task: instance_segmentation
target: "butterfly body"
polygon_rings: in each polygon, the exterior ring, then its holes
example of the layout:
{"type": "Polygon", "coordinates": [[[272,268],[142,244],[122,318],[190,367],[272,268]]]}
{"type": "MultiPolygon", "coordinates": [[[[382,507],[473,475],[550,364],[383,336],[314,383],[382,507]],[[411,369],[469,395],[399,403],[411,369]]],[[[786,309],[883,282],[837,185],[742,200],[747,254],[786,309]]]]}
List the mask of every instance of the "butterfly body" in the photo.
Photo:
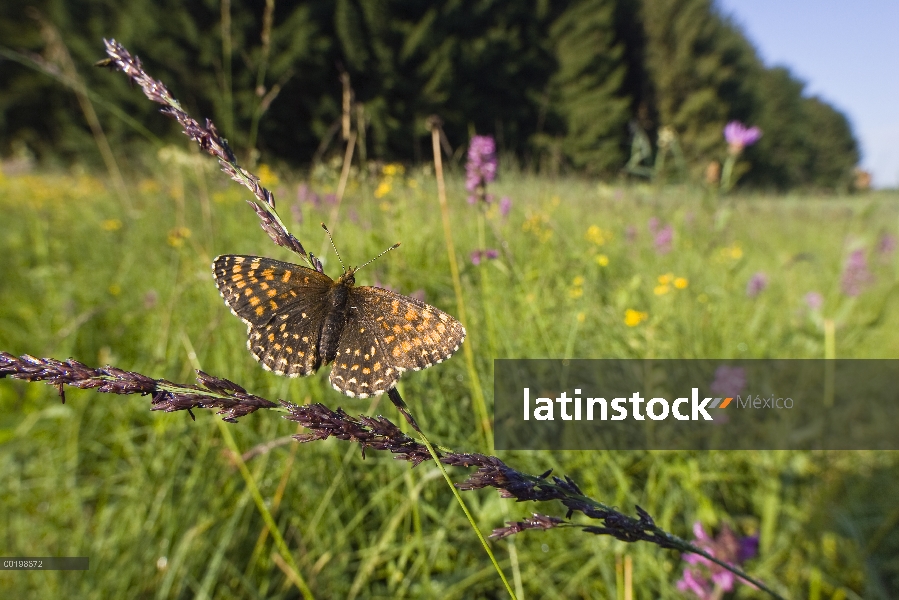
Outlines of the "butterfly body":
{"type": "Polygon", "coordinates": [[[248,328],[248,348],[263,367],[278,374],[293,377],[310,375],[324,365],[333,363],[330,380],[333,387],[346,395],[363,398],[378,395],[393,387],[404,370],[419,370],[443,361],[455,352],[464,339],[466,331],[457,320],[436,308],[414,299],[380,288],[355,285],[355,269],[349,269],[337,280],[307,267],[261,257],[225,255],[215,258],[213,269],[219,291],[232,312],[246,323],[248,328]]]}

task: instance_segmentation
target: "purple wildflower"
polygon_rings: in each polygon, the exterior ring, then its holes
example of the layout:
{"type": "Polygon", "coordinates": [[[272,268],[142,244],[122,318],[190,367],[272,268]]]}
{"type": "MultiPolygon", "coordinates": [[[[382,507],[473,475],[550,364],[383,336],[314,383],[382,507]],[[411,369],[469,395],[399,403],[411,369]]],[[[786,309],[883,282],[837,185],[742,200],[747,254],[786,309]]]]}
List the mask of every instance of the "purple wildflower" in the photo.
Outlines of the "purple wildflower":
{"type": "Polygon", "coordinates": [[[897,237],[886,233],[881,236],[877,246],[877,252],[881,259],[885,261],[889,259],[897,248],[897,237]]]}
{"type": "Polygon", "coordinates": [[[747,127],[738,121],[731,121],[724,127],[724,136],[730,148],[731,154],[739,154],[744,148],[757,142],[763,134],[758,127],[747,127]]]}
{"type": "Polygon", "coordinates": [[[499,207],[500,213],[503,218],[507,217],[511,209],[512,204],[512,200],[507,196],[503,196],[500,200],[499,207]]]}
{"type": "Polygon", "coordinates": [[[843,293],[850,297],[858,296],[864,288],[873,280],[873,276],[868,269],[867,260],[863,249],[857,249],[851,253],[845,263],[841,281],[841,285],[843,293]]]}
{"type": "Polygon", "coordinates": [[[746,292],[747,297],[754,298],[760,294],[768,286],[768,276],[763,272],[756,272],[747,283],[746,292]]]}
{"type": "Polygon", "coordinates": [[[673,236],[673,228],[670,224],[658,230],[655,234],[654,243],[656,252],[661,255],[667,254],[672,250],[673,236]]]}
{"type": "Polygon", "coordinates": [[[498,258],[499,254],[498,250],[494,249],[479,249],[471,252],[470,257],[472,264],[476,266],[480,264],[482,260],[492,260],[498,258]]]}
{"type": "Polygon", "coordinates": [[[656,217],[652,217],[648,220],[647,227],[649,232],[655,235],[658,231],[660,224],[660,220],[656,217]]]}
{"type": "Polygon", "coordinates": [[[741,394],[744,390],[746,386],[746,373],[744,368],[740,367],[732,367],[725,365],[720,365],[715,372],[715,378],[709,387],[712,393],[726,397],[735,397],[741,394]]]}
{"type": "Polygon", "coordinates": [[[824,301],[824,299],[821,293],[815,291],[811,291],[804,296],[804,300],[806,304],[810,310],[816,311],[822,308],[824,301]]]}
{"type": "MultiPolygon", "coordinates": [[[[706,558],[696,554],[683,554],[683,559],[692,566],[685,569],[682,578],[677,584],[678,590],[691,592],[701,599],[720,598],[723,592],[729,592],[733,590],[736,579],[735,575],[706,558]]],[[[721,561],[737,566],[756,555],[758,548],[758,537],[754,536],[739,538],[726,524],[715,538],[711,538],[704,530],[701,524],[697,522],[694,526],[694,544],[721,561]]]]}
{"type": "Polygon", "coordinates": [[[306,183],[300,183],[297,189],[297,202],[301,204],[306,203],[310,203],[316,207],[320,206],[321,202],[319,195],[313,191],[311,189],[306,183]]]}
{"type": "Polygon", "coordinates": [[[468,151],[466,167],[466,189],[469,193],[468,202],[474,204],[481,200],[487,203],[493,198],[486,193],[486,184],[494,180],[496,176],[497,166],[496,149],[494,139],[489,136],[474,136],[471,140],[468,151]]]}

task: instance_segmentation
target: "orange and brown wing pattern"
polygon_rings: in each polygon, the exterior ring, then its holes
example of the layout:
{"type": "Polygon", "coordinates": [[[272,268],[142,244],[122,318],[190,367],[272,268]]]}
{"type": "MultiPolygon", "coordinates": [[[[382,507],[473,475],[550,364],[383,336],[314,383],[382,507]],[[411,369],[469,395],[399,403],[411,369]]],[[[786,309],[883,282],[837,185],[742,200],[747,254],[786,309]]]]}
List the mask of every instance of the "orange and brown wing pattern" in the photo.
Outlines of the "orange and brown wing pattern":
{"type": "Polygon", "coordinates": [[[465,329],[456,319],[441,310],[409,297],[376,287],[351,288],[347,309],[347,317],[330,377],[332,385],[341,392],[354,397],[366,397],[380,394],[392,388],[403,371],[423,369],[449,358],[465,339],[465,329]]]}
{"type": "Polygon", "coordinates": [[[316,371],[320,365],[318,346],[321,325],[324,320],[327,308],[325,298],[333,282],[328,276],[306,267],[261,257],[225,255],[216,258],[213,264],[214,277],[221,295],[233,313],[248,325],[248,348],[263,367],[278,374],[294,377],[308,375],[316,371]]]}

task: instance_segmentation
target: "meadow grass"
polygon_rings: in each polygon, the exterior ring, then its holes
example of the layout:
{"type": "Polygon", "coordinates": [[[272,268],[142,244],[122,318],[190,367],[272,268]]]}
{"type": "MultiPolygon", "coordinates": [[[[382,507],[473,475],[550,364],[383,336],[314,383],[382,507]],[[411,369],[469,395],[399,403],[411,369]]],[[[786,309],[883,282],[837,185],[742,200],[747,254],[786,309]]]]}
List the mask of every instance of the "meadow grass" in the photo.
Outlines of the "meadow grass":
{"type": "MultiPolygon", "coordinates": [[[[466,325],[485,395],[491,400],[493,358],[631,358],[756,357],[824,358],[826,319],[835,322],[835,355],[840,358],[898,358],[897,256],[875,250],[883,234],[897,234],[899,195],[886,192],[854,197],[740,196],[723,201],[700,190],[611,185],[505,171],[490,191],[514,201],[509,216],[467,205],[460,172],[448,178],[450,209],[469,321],[466,325]],[[873,279],[856,298],[841,292],[842,265],[856,247],[868,252],[873,279]],[[648,222],[654,218],[675,232],[669,253],[658,253],[648,222]],[[766,273],[769,285],[755,297],[746,296],[747,282],[757,271],[766,273]],[[473,265],[467,255],[484,246],[501,250],[500,258],[473,265]],[[812,290],[824,296],[822,309],[809,309],[804,298],[812,290]]],[[[294,381],[263,371],[246,350],[246,327],[224,307],[209,267],[217,253],[254,254],[296,262],[296,256],[271,244],[244,203],[249,193],[214,173],[214,161],[168,148],[156,171],[131,183],[134,210],[126,209],[99,178],[50,172],[0,178],[0,202],[5,222],[0,234],[0,350],[123,368],[187,383],[197,368],[238,382],[253,394],[397,417],[390,403],[346,398],[329,388],[325,373],[294,381]]],[[[53,388],[4,379],[0,384],[0,498],[5,556],[90,555],[89,572],[0,572],[0,587],[14,597],[296,598],[298,593],[272,559],[271,541],[211,412],[165,414],[149,412],[149,400],[70,390],[63,406],[53,388]]],[[[899,584],[895,506],[897,459],[889,452],[501,452],[498,456],[523,472],[569,474],[589,495],[630,514],[638,503],[666,530],[689,539],[694,521],[761,534],[760,556],[745,568],[788,597],[887,597],[899,584]]],[[[298,430],[274,411],[260,411],[228,427],[242,451],[283,439],[247,463],[315,597],[408,598],[504,597],[504,588],[433,464],[410,465],[333,440],[301,445],[284,439],[298,430]]],[[[422,289],[427,302],[455,314],[455,300],[430,169],[389,166],[361,174],[353,171],[341,209],[298,193],[298,178],[261,169],[288,225],[334,277],[340,268],[318,224],[326,220],[346,263],[359,265],[398,240],[404,245],[358,273],[358,284],[380,282],[406,294],[422,289]]],[[[631,565],[635,597],[680,598],[674,584],[685,565],[675,552],[570,530],[523,533],[491,545],[524,598],[623,597],[622,565],[631,565]]],[[[441,365],[404,376],[399,387],[420,425],[433,441],[459,449],[483,452],[462,354],[441,365]]],[[[538,511],[561,516],[563,508],[510,503],[482,489],[464,496],[483,532],[538,511]]],[[[336,189],[339,170],[324,165],[304,181],[322,197],[336,189]]],[[[744,586],[739,597],[761,597],[744,586]]],[[[457,482],[468,472],[450,469],[457,482]]]]}

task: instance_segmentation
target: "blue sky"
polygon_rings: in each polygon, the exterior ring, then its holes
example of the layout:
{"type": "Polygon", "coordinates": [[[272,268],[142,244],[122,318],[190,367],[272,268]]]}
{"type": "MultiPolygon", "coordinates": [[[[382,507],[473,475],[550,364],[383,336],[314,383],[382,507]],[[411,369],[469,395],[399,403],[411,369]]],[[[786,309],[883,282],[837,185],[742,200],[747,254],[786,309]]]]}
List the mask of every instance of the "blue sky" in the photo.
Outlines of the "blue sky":
{"type": "Polygon", "coordinates": [[[862,166],[873,172],[876,187],[899,187],[899,0],[714,0],[722,13],[731,17],[753,43],[766,65],[785,65],[807,85],[805,93],[820,96],[843,112],[849,119],[862,150],[862,166]]]}

